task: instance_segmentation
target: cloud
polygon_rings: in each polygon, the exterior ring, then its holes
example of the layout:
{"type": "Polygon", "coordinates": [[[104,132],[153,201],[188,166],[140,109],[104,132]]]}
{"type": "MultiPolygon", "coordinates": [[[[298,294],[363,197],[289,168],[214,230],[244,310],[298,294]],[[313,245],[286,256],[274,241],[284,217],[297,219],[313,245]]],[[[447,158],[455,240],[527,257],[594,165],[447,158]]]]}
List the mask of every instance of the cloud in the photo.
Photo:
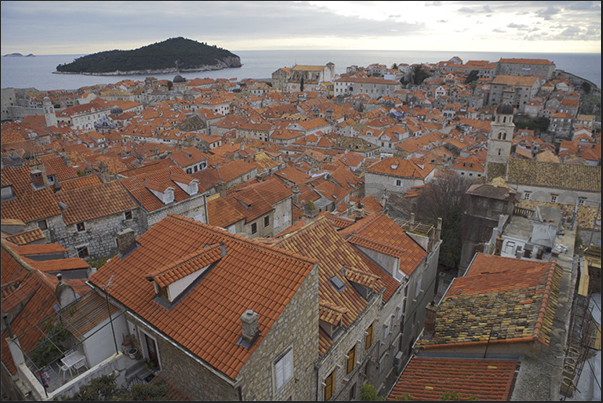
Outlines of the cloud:
{"type": "Polygon", "coordinates": [[[566,8],[566,9],[578,11],[601,11],[601,6],[600,2],[592,1],[578,1],[576,2],[570,2],[572,3],[564,7],[566,8]]]}
{"type": "Polygon", "coordinates": [[[446,23],[449,21],[447,20],[437,20],[438,23],[446,23]]]}
{"type": "Polygon", "coordinates": [[[557,14],[561,11],[559,8],[555,8],[555,7],[550,6],[545,9],[543,9],[536,11],[536,16],[541,17],[546,20],[551,20],[553,16],[557,14]]]}
{"type": "Polygon", "coordinates": [[[431,2],[426,2],[425,5],[426,7],[431,6],[442,6],[442,2],[440,1],[435,1],[431,2]]]}
{"type": "Polygon", "coordinates": [[[509,23],[507,26],[509,28],[513,28],[521,30],[529,28],[528,27],[528,26],[524,24],[509,23]]]}
{"type": "Polygon", "coordinates": [[[496,28],[497,29],[493,29],[492,32],[499,33],[507,33],[505,32],[507,31],[503,30],[496,28]]]}

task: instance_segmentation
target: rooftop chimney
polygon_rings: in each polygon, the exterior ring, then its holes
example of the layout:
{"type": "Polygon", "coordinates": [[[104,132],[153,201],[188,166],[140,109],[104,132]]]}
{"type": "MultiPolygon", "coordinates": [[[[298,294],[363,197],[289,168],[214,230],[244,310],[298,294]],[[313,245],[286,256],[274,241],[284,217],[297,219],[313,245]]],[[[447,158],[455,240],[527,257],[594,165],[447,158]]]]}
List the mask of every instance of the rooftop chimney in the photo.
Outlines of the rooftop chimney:
{"type": "Polygon", "coordinates": [[[433,335],[435,332],[435,325],[437,310],[438,308],[433,301],[425,307],[425,314],[424,331],[425,335],[433,335]]]}
{"type": "Polygon", "coordinates": [[[355,221],[357,221],[363,218],[365,214],[365,212],[364,207],[362,203],[358,203],[355,212],[355,221]]]}
{"type": "Polygon", "coordinates": [[[30,167],[31,181],[34,188],[39,189],[48,185],[44,165],[42,164],[37,164],[30,167]]]}
{"type": "Polygon", "coordinates": [[[251,347],[259,333],[259,314],[250,309],[241,316],[242,332],[242,338],[241,343],[247,348],[251,347]]]}
{"type": "Polygon", "coordinates": [[[291,189],[293,196],[293,203],[297,205],[298,204],[299,204],[300,189],[300,185],[296,184],[295,184],[293,185],[292,185],[291,189]]]}
{"type": "Polygon", "coordinates": [[[62,308],[68,305],[77,299],[76,298],[75,292],[72,287],[68,284],[62,281],[62,273],[57,274],[58,283],[55,289],[55,295],[59,306],[62,308]]]}
{"type": "Polygon", "coordinates": [[[129,228],[122,231],[117,232],[116,237],[119,253],[123,256],[127,253],[131,245],[135,240],[136,236],[135,231],[129,228]]]}

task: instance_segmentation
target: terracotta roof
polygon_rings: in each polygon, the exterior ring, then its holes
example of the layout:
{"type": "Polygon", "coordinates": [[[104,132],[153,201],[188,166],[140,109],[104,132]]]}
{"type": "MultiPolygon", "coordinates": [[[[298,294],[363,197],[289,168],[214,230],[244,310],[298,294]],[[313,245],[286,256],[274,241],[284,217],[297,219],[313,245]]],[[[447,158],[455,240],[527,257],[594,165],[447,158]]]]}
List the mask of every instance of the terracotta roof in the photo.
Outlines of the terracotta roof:
{"type": "Polygon", "coordinates": [[[61,182],[61,191],[67,191],[98,185],[102,183],[100,179],[97,175],[88,175],[86,176],[80,177],[68,180],[61,182]]]}
{"type": "Polygon", "coordinates": [[[1,215],[2,218],[12,218],[19,219],[26,223],[62,214],[59,207],[50,190],[45,187],[35,190],[31,183],[31,176],[29,166],[17,167],[19,168],[7,167],[1,170],[1,179],[2,187],[11,186],[16,197],[2,202],[1,215]]]}
{"type": "Polygon", "coordinates": [[[406,178],[415,178],[424,179],[434,168],[430,164],[425,164],[423,169],[417,164],[410,160],[392,157],[384,159],[373,164],[365,170],[367,172],[388,175],[406,178]]]}
{"type": "Polygon", "coordinates": [[[35,228],[30,230],[21,232],[10,236],[6,236],[6,240],[13,243],[17,245],[26,245],[39,240],[45,239],[45,235],[40,228],[35,228]]]}
{"type": "MultiPolygon", "coordinates": [[[[164,189],[171,186],[174,190],[174,202],[180,202],[196,195],[190,196],[173,181],[174,178],[170,179],[170,173],[188,178],[191,178],[179,167],[173,166],[126,178],[120,181],[134,199],[147,211],[153,211],[166,206],[163,202],[149,190],[149,188],[164,189]]],[[[203,193],[206,191],[199,185],[198,192],[203,193]]]]}
{"type": "Polygon", "coordinates": [[[83,269],[87,269],[91,266],[87,262],[80,258],[76,258],[54,259],[50,260],[38,261],[24,257],[23,260],[29,264],[34,268],[39,270],[43,272],[53,272],[73,270],[83,269]]]}
{"type": "Polygon", "coordinates": [[[498,84],[502,85],[521,86],[533,86],[537,81],[537,77],[533,76],[524,76],[502,75],[498,75],[492,80],[491,84],[494,85],[498,84]]]}
{"type": "Polygon", "coordinates": [[[244,188],[235,192],[225,198],[227,202],[242,215],[245,216],[245,223],[248,223],[274,210],[274,207],[268,202],[264,198],[261,193],[253,188],[244,188]]]}
{"type": "Polygon", "coordinates": [[[225,182],[228,182],[244,175],[250,172],[254,169],[257,169],[256,165],[252,163],[249,163],[242,159],[239,159],[224,165],[216,169],[215,173],[225,182]]]}
{"type": "Polygon", "coordinates": [[[247,360],[260,344],[286,306],[315,266],[315,261],[297,254],[273,248],[226,232],[217,228],[179,216],[170,214],[137,239],[140,246],[124,259],[114,258],[90,278],[90,282],[98,286],[105,284],[114,275],[114,283],[123,285],[114,289],[111,296],[149,322],[167,337],[230,378],[235,378],[247,360]],[[224,244],[226,254],[206,274],[200,283],[176,305],[169,310],[154,301],[155,295],[153,284],[145,279],[150,273],[183,257],[201,251],[208,245],[224,244]],[[249,350],[237,344],[241,336],[241,326],[240,315],[250,308],[259,314],[259,338],[249,350]]]}
{"type": "Polygon", "coordinates": [[[38,255],[51,254],[64,253],[68,250],[56,243],[48,243],[50,244],[27,245],[23,245],[13,246],[12,249],[14,251],[18,254],[24,256],[38,255]]]}
{"type": "Polygon", "coordinates": [[[223,198],[218,196],[209,198],[208,197],[207,206],[208,221],[210,225],[226,228],[241,220],[245,220],[245,216],[242,214],[223,198]]]}
{"type": "Polygon", "coordinates": [[[432,338],[418,341],[421,348],[433,348],[447,345],[464,346],[489,343],[528,342],[538,341],[548,347],[561,279],[562,269],[555,261],[545,262],[503,257],[478,253],[475,257],[465,276],[455,279],[437,310],[435,332],[432,338]]]}
{"type": "MultiPolygon", "coordinates": [[[[349,327],[366,306],[367,302],[354,288],[350,282],[350,278],[344,273],[348,270],[352,270],[355,274],[369,278],[374,278],[375,276],[361,259],[358,252],[339,235],[331,226],[325,218],[319,218],[277,243],[282,248],[319,260],[319,295],[321,314],[320,319],[330,323],[336,320],[341,320],[341,324],[345,328],[349,327]],[[344,285],[343,289],[337,290],[329,280],[336,276],[344,285]]],[[[384,284],[379,280],[374,280],[372,291],[377,292],[384,288],[384,284]]]]}
{"type": "Polygon", "coordinates": [[[108,216],[122,212],[136,209],[137,206],[123,186],[118,182],[114,181],[100,185],[78,189],[67,192],[56,193],[55,197],[57,201],[66,204],[67,208],[62,212],[64,221],[66,225],[89,220],[108,216]]]}
{"type": "Polygon", "coordinates": [[[502,58],[497,62],[500,63],[521,64],[536,64],[549,65],[554,64],[550,61],[545,59],[534,59],[514,58],[502,58]]]}
{"type": "Polygon", "coordinates": [[[493,400],[498,401],[505,401],[510,400],[515,379],[515,373],[520,361],[510,360],[454,359],[417,357],[413,357],[408,364],[387,398],[388,401],[404,400],[404,395],[410,395],[411,400],[439,401],[444,392],[457,392],[462,400],[469,400],[472,396],[481,401],[493,400]]]}
{"type": "Polygon", "coordinates": [[[284,169],[274,173],[274,175],[285,181],[289,181],[295,184],[301,184],[307,182],[312,178],[310,176],[304,173],[293,167],[288,167],[284,169]]]}
{"type": "Polygon", "coordinates": [[[78,176],[76,171],[73,167],[69,167],[65,164],[64,160],[60,157],[51,158],[43,159],[43,163],[45,167],[46,173],[48,176],[52,175],[56,175],[58,181],[63,181],[69,179],[77,178],[78,176]]]}
{"type": "Polygon", "coordinates": [[[345,229],[344,236],[350,235],[347,241],[358,246],[373,250],[391,256],[399,258],[400,262],[399,270],[403,272],[406,276],[410,276],[426,256],[426,251],[407,235],[401,227],[383,213],[377,213],[372,216],[365,222],[360,221],[355,225],[345,229]]]}
{"type": "Polygon", "coordinates": [[[601,166],[592,166],[543,162],[531,160],[511,159],[508,164],[507,183],[537,186],[549,188],[561,188],[594,192],[601,192],[601,166]]]}

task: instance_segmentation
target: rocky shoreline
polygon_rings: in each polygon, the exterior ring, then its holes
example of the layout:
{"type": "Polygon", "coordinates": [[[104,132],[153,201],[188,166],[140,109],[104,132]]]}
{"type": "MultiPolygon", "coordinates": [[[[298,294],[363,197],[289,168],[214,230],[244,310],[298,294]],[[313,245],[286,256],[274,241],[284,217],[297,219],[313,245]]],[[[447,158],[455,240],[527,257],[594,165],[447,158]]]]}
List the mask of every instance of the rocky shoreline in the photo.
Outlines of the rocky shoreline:
{"type": "Polygon", "coordinates": [[[63,72],[55,71],[51,74],[70,74],[96,76],[110,76],[135,75],[172,74],[189,72],[212,71],[222,70],[226,68],[235,68],[242,67],[239,57],[231,57],[224,60],[218,60],[218,63],[214,65],[203,65],[192,68],[183,68],[177,69],[173,67],[162,69],[146,69],[123,71],[118,70],[111,72],[97,72],[93,73],[89,72],[63,72]]]}

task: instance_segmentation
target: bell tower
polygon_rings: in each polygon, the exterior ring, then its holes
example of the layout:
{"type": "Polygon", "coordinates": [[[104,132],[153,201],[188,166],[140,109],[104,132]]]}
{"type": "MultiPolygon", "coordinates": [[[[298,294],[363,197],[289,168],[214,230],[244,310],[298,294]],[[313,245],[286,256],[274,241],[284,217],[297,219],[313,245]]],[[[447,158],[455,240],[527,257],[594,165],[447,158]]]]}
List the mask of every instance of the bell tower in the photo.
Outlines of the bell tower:
{"type": "Polygon", "coordinates": [[[515,126],[513,122],[513,107],[508,104],[501,104],[497,109],[495,113],[495,120],[491,124],[491,129],[489,137],[489,141],[487,159],[487,163],[501,163],[506,165],[510,157],[514,130],[515,126]]]}
{"type": "Polygon", "coordinates": [[[57,126],[58,124],[54,108],[51,101],[49,97],[44,97],[43,101],[43,105],[44,113],[46,124],[47,127],[53,126],[57,126]]]}

